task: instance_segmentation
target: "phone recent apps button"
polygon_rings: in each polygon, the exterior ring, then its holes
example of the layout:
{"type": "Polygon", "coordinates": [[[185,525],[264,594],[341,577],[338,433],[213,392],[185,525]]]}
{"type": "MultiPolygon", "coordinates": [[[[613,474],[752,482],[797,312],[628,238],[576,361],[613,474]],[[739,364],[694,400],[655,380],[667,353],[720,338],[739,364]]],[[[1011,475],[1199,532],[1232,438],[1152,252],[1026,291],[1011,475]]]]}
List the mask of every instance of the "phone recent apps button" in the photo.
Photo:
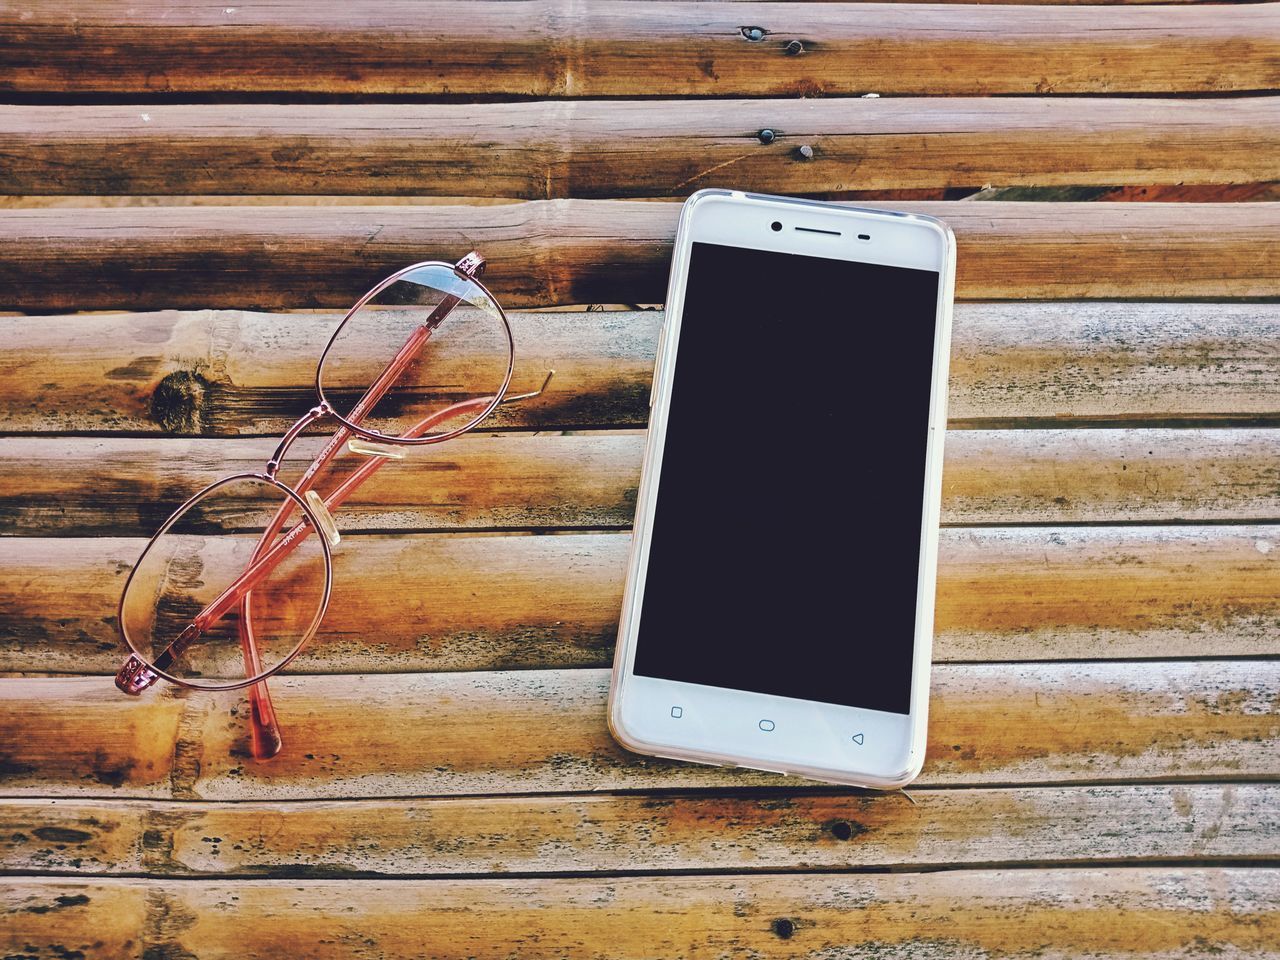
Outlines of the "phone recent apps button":
{"type": "Polygon", "coordinates": [[[679,719],[682,717],[683,712],[682,707],[678,706],[672,706],[670,711],[670,715],[672,718],[679,719]]]}
{"type": "Polygon", "coordinates": [[[772,720],[766,719],[761,719],[759,722],[759,729],[765,732],[772,732],[775,728],[775,724],[772,720]]]}

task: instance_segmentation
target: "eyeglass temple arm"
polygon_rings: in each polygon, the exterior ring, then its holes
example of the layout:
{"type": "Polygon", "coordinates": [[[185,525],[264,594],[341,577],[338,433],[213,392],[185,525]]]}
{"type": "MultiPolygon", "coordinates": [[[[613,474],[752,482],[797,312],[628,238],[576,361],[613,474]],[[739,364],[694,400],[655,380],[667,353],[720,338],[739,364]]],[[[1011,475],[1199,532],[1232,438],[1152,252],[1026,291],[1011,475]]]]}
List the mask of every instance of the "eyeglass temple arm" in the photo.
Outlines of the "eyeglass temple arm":
{"type": "MultiPolygon", "coordinates": [[[[181,634],[155,658],[155,665],[164,671],[189,644],[200,636],[209,623],[215,622],[236,602],[247,603],[249,592],[313,530],[305,518],[262,555],[255,554],[256,558],[239,578],[211,604],[199,613],[181,634]]],[[[265,680],[249,687],[251,703],[251,741],[255,757],[266,760],[279,751],[283,743],[265,680]]],[[[383,465],[385,458],[375,456],[366,461],[323,502],[327,510],[334,511],[383,465]]],[[[423,435],[437,424],[472,409],[483,410],[491,403],[493,397],[482,397],[452,405],[422,421],[403,435],[411,438],[423,435]]],[[[246,669],[259,671],[256,645],[249,625],[241,641],[246,638],[246,669]]],[[[550,370],[538,390],[502,398],[502,404],[538,397],[549,384],[556,371],[550,370]]]]}
{"type": "MultiPolygon", "coordinates": [[[[250,591],[313,531],[310,522],[304,518],[262,555],[257,554],[244,573],[217,599],[193,618],[192,624],[156,658],[156,665],[164,669],[210,624],[221,618],[235,602],[244,602],[250,591]]],[[[273,707],[266,689],[266,680],[250,686],[252,735],[255,755],[265,760],[279,751],[282,742],[273,707]],[[262,695],[255,699],[254,691],[262,687],[262,695]]],[[[375,456],[366,461],[324,500],[325,508],[332,513],[384,464],[385,458],[375,456]]],[[[439,423],[472,410],[483,410],[491,403],[493,397],[482,397],[452,405],[422,421],[403,435],[412,438],[423,435],[439,423]]],[[[545,390],[555,373],[551,370],[537,390],[503,398],[503,404],[537,397],[545,390]]],[[[249,657],[257,658],[256,644],[248,625],[249,657]]],[[[253,664],[246,661],[246,668],[256,669],[253,664]]],[[[246,618],[241,621],[247,625],[251,622],[246,618]]]]}
{"type": "MultiPolygon", "coordinates": [[[[347,419],[357,423],[381,398],[419,350],[430,334],[461,300],[449,294],[436,306],[431,315],[410,338],[357,403],[347,419]]],[[[250,687],[251,713],[255,756],[271,756],[280,749],[282,742],[266,685],[263,681],[250,687]]],[[[136,695],[156,681],[156,676],[137,656],[131,656],[116,676],[116,684],[122,691],[136,695]]],[[[343,423],[326,446],[308,467],[295,490],[304,494],[316,476],[331,460],[350,433],[343,423]]],[[[202,634],[205,626],[193,620],[154,660],[154,666],[165,671],[188,645],[202,634]]],[[[481,255],[473,250],[456,263],[454,269],[461,277],[472,278],[483,272],[486,263],[481,255]]],[[[242,627],[240,633],[246,669],[252,676],[260,660],[252,631],[242,627]]],[[[292,509],[292,503],[283,504],[261,539],[250,562],[259,557],[263,548],[281,527],[292,509]]],[[[273,479],[285,450],[298,429],[297,424],[285,437],[268,465],[268,473],[273,479]]],[[[367,296],[348,312],[343,322],[368,301],[367,296]]],[[[300,423],[313,419],[322,411],[318,408],[307,415],[300,423]]],[[[244,612],[249,613],[246,600],[244,612]]]]}
{"type": "MultiPolygon", "coordinates": [[[[154,666],[165,671],[187,647],[227,613],[233,605],[246,599],[253,589],[313,531],[310,521],[304,518],[262,554],[256,552],[245,571],[207,606],[193,617],[191,623],[153,659],[154,666]]],[[[356,491],[386,460],[382,457],[371,457],[347,478],[324,502],[325,508],[331,512],[356,491]]],[[[411,436],[424,433],[437,423],[473,407],[485,409],[493,397],[483,397],[453,405],[428,418],[404,435],[411,436]]],[[[251,686],[250,691],[265,686],[266,680],[251,686]]],[[[264,715],[274,716],[268,702],[264,715]]],[[[251,656],[257,657],[255,642],[251,656]]]]}
{"type": "MultiPolygon", "coordinates": [[[[458,296],[448,295],[441,300],[424,323],[417,327],[349,413],[346,420],[358,424],[394,384],[419,354],[432,333],[461,300],[458,296]]],[[[283,740],[266,681],[250,685],[249,692],[252,754],[259,759],[268,759],[276,755],[283,746],[283,740]]],[[[239,635],[247,677],[262,673],[262,664],[252,626],[250,600],[247,591],[240,599],[239,635]]],[[[304,495],[319,474],[332,460],[351,433],[346,424],[340,424],[328,443],[306,469],[294,491],[304,495]]],[[[286,501],[279,509],[260,540],[251,561],[257,560],[282,528],[293,508],[292,502],[286,501]]],[[[290,438],[288,433],[268,465],[268,474],[274,477],[290,438]]]]}
{"type": "MultiPolygon", "coordinates": [[[[313,531],[310,521],[304,518],[255,560],[248,567],[224,592],[194,617],[190,626],[156,658],[155,663],[163,669],[163,661],[170,662],[180,654],[187,644],[224,615],[233,605],[247,594],[313,531]]],[[[331,514],[383,465],[385,457],[370,457],[322,502],[331,514]]],[[[410,439],[424,434],[439,423],[473,409],[482,411],[493,401],[491,395],[457,403],[434,414],[401,435],[410,439]]],[[[543,392],[554,374],[552,370],[538,390],[502,398],[504,404],[537,397],[543,392]]]]}

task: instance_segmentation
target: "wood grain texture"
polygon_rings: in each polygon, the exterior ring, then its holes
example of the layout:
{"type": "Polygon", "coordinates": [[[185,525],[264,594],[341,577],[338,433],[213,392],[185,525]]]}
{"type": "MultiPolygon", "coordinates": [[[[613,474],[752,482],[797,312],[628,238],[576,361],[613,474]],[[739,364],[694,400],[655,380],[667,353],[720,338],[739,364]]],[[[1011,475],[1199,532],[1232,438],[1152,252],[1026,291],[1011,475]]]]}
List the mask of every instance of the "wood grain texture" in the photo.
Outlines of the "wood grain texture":
{"type": "Polygon", "coordinates": [[[928,960],[961,955],[1017,958],[1123,956],[1178,958],[1200,953],[1255,958],[1271,955],[1280,933],[1280,876],[1275,869],[989,870],[865,877],[818,874],[793,876],[410,881],[223,881],[14,879],[0,887],[5,918],[0,944],[11,954],[59,957],[59,950],[78,950],[88,956],[139,958],[182,956],[264,958],[296,953],[310,957],[494,957],[556,958],[587,955],[618,957],[741,955],[768,957],[873,955],[928,960]]]}
{"type": "MultiPolygon", "coordinates": [[[[1076,429],[1062,430],[955,430],[946,435],[942,512],[943,525],[1079,524],[1280,521],[1280,472],[1274,456],[1280,433],[1273,429],[1076,429]]],[[[641,431],[593,431],[576,435],[476,434],[412,454],[384,468],[345,502],[335,518],[343,531],[545,530],[622,529],[632,526],[645,441],[641,431]]],[[[59,438],[0,438],[0,536],[149,536],[173,510],[208,484],[229,474],[261,471],[277,445],[274,439],[233,440],[124,438],[83,438],[71,445],[59,438]]],[[[242,498],[206,513],[204,521],[211,531],[259,528],[279,503],[264,492],[259,502],[242,498]]],[[[324,444],[320,436],[296,443],[279,476],[290,483],[324,444]]],[[[318,491],[331,491],[365,460],[347,452],[319,478],[318,491]]],[[[838,464],[832,453],[814,449],[806,455],[811,464],[838,464]]]]}
{"type": "MultiPolygon", "coordinates": [[[[335,555],[333,598],[322,631],[295,662],[300,670],[330,672],[505,669],[523,667],[602,665],[610,661],[619,614],[628,536],[616,535],[529,537],[352,537],[335,555]]],[[[0,540],[0,617],[6,668],[79,672],[86,669],[114,672],[122,655],[115,617],[124,579],[143,548],[141,540],[67,540],[62,547],[43,541],[4,538],[0,540]]]]}
{"type": "MultiPolygon", "coordinates": [[[[327,957],[806,956],[946,957],[1275,956],[1280,942],[1280,477],[1271,462],[1280,414],[1280,96],[1280,3],[1135,6],[576,0],[200,3],[75,0],[0,7],[0,308],[46,315],[0,318],[0,658],[0,957],[27,960],[327,957]],[[631,755],[611,740],[603,719],[658,324],[674,225],[676,205],[638,202],[718,185],[859,201],[869,197],[950,220],[961,249],[956,322],[944,504],[928,761],[913,800],[631,755]],[[515,314],[518,392],[557,372],[538,402],[505,408],[484,432],[391,466],[350,505],[330,618],[291,674],[271,681],[286,748],[269,764],[249,757],[245,696],[160,689],[130,700],[107,677],[122,656],[114,605],[141,541],[178,499],[224,471],[261,467],[276,434],[310,404],[314,363],[340,310],[391,269],[479,247],[489,258],[491,284],[508,307],[630,303],[628,312],[515,314]],[[938,202],[980,186],[982,203],[938,202]],[[1018,201],[1163,199],[1161,204],[1018,201]],[[313,311],[270,316],[214,307],[313,311]],[[102,308],[162,313],[55,315],[102,308]]],[[[772,397],[764,382],[711,414],[708,430],[772,397]]],[[[851,578],[851,617],[876,587],[864,560],[851,578]]],[[[471,363],[472,345],[452,341],[438,358],[443,372],[471,363]]],[[[797,521],[830,528],[820,503],[797,521]]],[[[301,440],[285,478],[318,441],[301,440]]]]}
{"type": "MultiPolygon", "coordinates": [[[[621,749],[605,729],[605,670],[572,670],[275,678],[271,687],[286,746],[269,764],[249,758],[243,701],[239,692],[179,695],[166,688],[139,701],[123,697],[105,677],[0,679],[0,720],[9,735],[0,752],[0,794],[11,796],[97,796],[237,800],[517,793],[765,784],[779,785],[779,776],[638,757],[621,749]]],[[[928,756],[920,785],[1272,778],[1280,739],[1280,662],[1202,662],[1146,664],[1140,672],[1127,663],[944,665],[935,668],[931,694],[928,756]]]]}
{"type": "MultiPolygon", "coordinates": [[[[409,530],[630,528],[634,512],[645,438],[642,432],[594,431],[572,436],[530,434],[469,436],[409,452],[403,461],[388,463],[334,513],[342,531],[409,530]]],[[[150,535],[176,507],[212,481],[232,473],[263,472],[277,440],[155,440],[84,438],[73,444],[54,438],[6,438],[0,446],[0,533],[48,536],[58,531],[88,535],[150,535]]],[[[265,495],[256,503],[242,497],[209,515],[210,529],[242,529],[263,525],[279,502],[265,495]]],[[[280,479],[293,483],[327,440],[317,435],[296,442],[280,470],[280,479]]],[[[316,489],[326,495],[367,461],[364,456],[344,451],[332,468],[319,475],[316,489]]]]}
{"type": "MultiPolygon", "coordinates": [[[[1009,201],[1092,202],[1102,201],[1131,202],[1272,202],[1280,200],[1280,181],[1257,183],[1194,184],[1123,186],[1023,186],[974,189],[967,187],[882,190],[849,190],[823,196],[826,200],[839,202],[880,201],[1005,200],[1009,201]]],[[[152,206],[206,207],[211,206],[362,206],[371,202],[369,194],[246,194],[73,195],[0,195],[0,209],[105,208],[152,206]]],[[[424,207],[466,204],[483,205],[503,205],[520,202],[518,198],[472,196],[456,197],[417,195],[377,195],[377,204],[424,207]]],[[[1253,0],[1227,0],[1227,2],[1257,2],[1253,0]]]]}
{"type": "Polygon", "coordinates": [[[1268,521],[1280,518],[1280,474],[1274,456],[1280,433],[1270,429],[1192,429],[950,430],[946,437],[942,523],[950,524],[1162,523],[1196,521],[1268,521]]]}
{"type": "MultiPolygon", "coordinates": [[[[1280,422],[1280,304],[1192,303],[984,303],[956,306],[950,376],[949,414],[952,426],[1038,426],[1059,422],[1104,424],[1280,422]]],[[[8,432],[122,431],[156,433],[277,436],[314,402],[314,367],[338,318],[332,314],[260,314],[231,311],[161,312],[148,314],[66,315],[35,323],[24,317],[0,317],[0,421],[8,432]]],[[[516,391],[533,388],[546,368],[557,373],[538,402],[505,406],[486,424],[501,427],[645,426],[660,311],[606,312],[511,314],[517,353],[516,391]]],[[[440,362],[463,362],[475,349],[456,338],[437,340],[440,362]]]]}
{"type": "MultiPolygon", "coordinates": [[[[945,530],[941,532],[934,654],[938,661],[1076,660],[1278,656],[1280,527],[1231,527],[1028,528],[945,530]]],[[[401,536],[348,538],[335,557],[334,601],[320,631],[293,666],[298,672],[390,672],[610,666],[618,621],[629,538],[624,533],[550,537],[401,536]]],[[[0,671],[113,674],[124,655],[114,616],[125,577],[143,548],[142,540],[0,538],[0,671]]]]}
{"type": "MultiPolygon", "coordinates": [[[[551,200],[479,207],[434,207],[428,216],[410,207],[151,208],[11,210],[0,224],[0,308],[37,309],[256,306],[280,307],[349,306],[376,278],[422,259],[453,259],[476,247],[491,259],[487,281],[506,306],[582,303],[653,303],[662,300],[678,208],[675,204],[634,201],[551,200]]],[[[1280,225],[1280,203],[1214,204],[899,202],[891,207],[941,216],[954,228],[959,248],[958,294],[962,299],[1069,298],[1274,297],[1280,290],[1280,246],[1272,242],[1280,225]]]]}
{"type": "Polygon", "coordinates": [[[956,307],[950,373],[949,416],[953,424],[1007,426],[1068,422],[1120,423],[1272,420],[1280,409],[1280,353],[1274,347],[1280,336],[1280,307],[1274,304],[1041,303],[1037,304],[963,304],[956,307]]]}
{"type": "MultiPolygon", "coordinates": [[[[161,312],[149,314],[77,315],[35,324],[25,317],[0,317],[0,337],[9,345],[0,355],[0,419],[7,430],[67,430],[160,431],[185,434],[261,433],[278,436],[316,401],[316,366],[342,315],[247,314],[235,311],[161,312]]],[[[503,405],[484,425],[490,427],[645,426],[661,311],[592,313],[514,313],[509,316],[517,357],[512,394],[537,389],[550,369],[556,373],[537,402],[503,405]]],[[[444,371],[488,356],[487,346],[462,335],[436,337],[431,361],[444,371]]]]}
{"type": "Polygon", "coordinates": [[[520,197],[528,199],[678,196],[709,185],[786,194],[992,186],[1226,184],[1280,181],[1280,97],[1215,100],[1068,98],[976,98],[681,101],[549,101],[475,106],[461,104],[40,106],[0,105],[0,190],[10,194],[347,194],[520,197]],[[758,133],[774,132],[767,144],[758,133]]]}
{"type": "Polygon", "coordinates": [[[1269,784],[1099,786],[1095,787],[917,790],[911,803],[901,794],[723,793],[529,797],[216,804],[132,801],[0,800],[0,867],[11,873],[75,872],[88,875],[328,877],[630,872],[668,870],[912,869],[1001,864],[1264,861],[1280,856],[1280,786],[1269,784]]]}
{"type": "Polygon", "coordinates": [[[390,0],[373,11],[353,9],[337,0],[301,0],[221,6],[193,3],[73,1],[50,7],[11,7],[0,21],[0,73],[9,92],[125,93],[146,96],[208,92],[523,96],[527,97],[832,95],[868,92],[938,94],[1257,91],[1280,87],[1280,24],[1273,4],[1157,8],[1111,7],[1102,13],[1079,7],[885,4],[572,2],[563,0],[494,4],[390,0]],[[743,27],[765,31],[757,43],[746,38],[743,27]],[[803,52],[788,52],[797,40],[803,52]]]}

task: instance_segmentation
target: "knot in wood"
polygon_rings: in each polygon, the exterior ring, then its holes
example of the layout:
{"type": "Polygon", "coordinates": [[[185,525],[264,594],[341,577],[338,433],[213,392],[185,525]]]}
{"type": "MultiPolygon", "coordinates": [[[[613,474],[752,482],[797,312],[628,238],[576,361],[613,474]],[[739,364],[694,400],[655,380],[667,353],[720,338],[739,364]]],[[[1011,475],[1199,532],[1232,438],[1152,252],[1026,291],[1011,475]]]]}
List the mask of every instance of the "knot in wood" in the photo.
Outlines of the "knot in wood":
{"type": "Polygon", "coordinates": [[[210,382],[199,373],[179,369],[160,380],[153,392],[151,400],[151,419],[166,431],[172,433],[198,434],[204,432],[207,425],[210,382]]]}

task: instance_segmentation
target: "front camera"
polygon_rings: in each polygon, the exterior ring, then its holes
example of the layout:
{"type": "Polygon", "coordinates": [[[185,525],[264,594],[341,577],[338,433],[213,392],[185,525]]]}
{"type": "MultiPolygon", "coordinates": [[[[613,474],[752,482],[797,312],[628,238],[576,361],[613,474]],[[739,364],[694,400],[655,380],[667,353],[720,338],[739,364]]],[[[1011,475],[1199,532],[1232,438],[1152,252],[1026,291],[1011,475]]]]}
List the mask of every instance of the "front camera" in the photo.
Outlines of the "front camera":
{"type": "Polygon", "coordinates": [[[781,231],[782,227],[781,222],[775,221],[771,223],[771,229],[775,232],[781,231]]]}

